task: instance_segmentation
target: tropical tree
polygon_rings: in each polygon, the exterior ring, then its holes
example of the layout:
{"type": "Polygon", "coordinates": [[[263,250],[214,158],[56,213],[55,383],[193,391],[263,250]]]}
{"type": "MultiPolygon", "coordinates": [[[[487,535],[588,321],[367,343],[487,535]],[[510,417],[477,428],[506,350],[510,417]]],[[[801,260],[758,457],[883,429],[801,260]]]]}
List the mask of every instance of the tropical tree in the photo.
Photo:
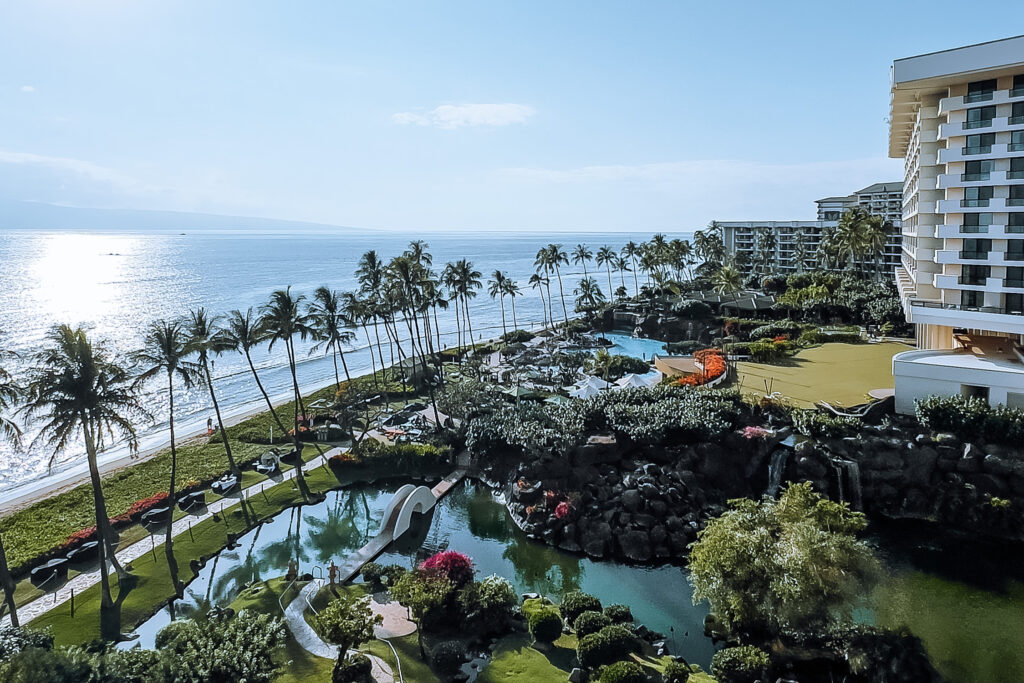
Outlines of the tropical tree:
{"type": "Polygon", "coordinates": [[[549,319],[548,313],[549,307],[545,304],[544,287],[550,283],[539,271],[532,274],[529,279],[528,283],[532,289],[538,289],[540,294],[542,306],[542,316],[545,327],[553,327],[553,323],[549,319]]]}
{"type": "MultiPolygon", "coordinates": [[[[631,269],[634,275],[635,296],[639,297],[639,288],[638,283],[636,258],[641,252],[640,248],[634,241],[629,241],[623,248],[621,253],[629,258],[632,267],[631,269]]],[[[625,269],[620,268],[620,272],[625,269]]]]}
{"type": "Polygon", "coordinates": [[[250,307],[244,313],[239,310],[234,310],[229,313],[224,333],[227,342],[231,348],[243,354],[247,361],[251,372],[271,415],[284,438],[287,434],[287,430],[284,426],[260,378],[252,358],[251,351],[266,340],[265,332],[250,307]]]}
{"type": "Polygon", "coordinates": [[[113,532],[107,513],[97,461],[97,453],[107,437],[124,439],[132,450],[137,449],[138,441],[132,420],[149,416],[139,400],[129,372],[114,360],[102,344],[92,344],[82,328],[58,324],[47,333],[43,348],[35,354],[29,371],[25,402],[21,410],[28,418],[40,421],[40,430],[32,445],[45,445],[53,451],[49,464],[80,434],[84,442],[92,488],[97,531],[101,595],[101,613],[108,612],[114,606],[107,574],[107,562],[111,564],[122,579],[128,575],[115,557],[113,532]]]}
{"type": "Polygon", "coordinates": [[[310,350],[311,354],[322,348],[332,355],[336,385],[339,390],[341,386],[337,363],[340,356],[347,382],[352,382],[344,353],[343,345],[351,342],[355,336],[347,327],[353,323],[345,317],[341,294],[323,285],[316,289],[307,311],[313,336],[317,343],[310,350]]]}
{"type": "Polygon", "coordinates": [[[569,263],[568,256],[559,244],[552,243],[543,248],[539,256],[545,266],[555,273],[559,284],[560,297],[565,325],[568,326],[568,319],[563,286],[560,270],[561,265],[569,263]]]}
{"type": "Polygon", "coordinates": [[[517,282],[511,278],[506,278],[504,282],[504,293],[510,298],[513,318],[513,325],[514,329],[518,329],[518,326],[516,314],[516,307],[515,302],[516,298],[522,294],[521,290],[517,282]]]}
{"type": "MultiPolygon", "coordinates": [[[[203,381],[202,366],[185,359],[194,352],[188,345],[189,337],[183,321],[162,319],[152,322],[146,333],[143,348],[134,354],[134,361],[143,367],[135,382],[137,386],[160,374],[166,375],[168,391],[170,444],[170,470],[168,494],[168,501],[172,511],[175,506],[177,463],[174,417],[174,381],[176,376],[186,388],[203,381]]],[[[179,578],[177,561],[173,552],[173,514],[168,513],[165,531],[165,553],[173,585],[178,598],[183,595],[183,585],[179,578]]]]}
{"type": "Polygon", "coordinates": [[[190,312],[186,330],[188,347],[194,353],[198,354],[198,365],[202,370],[204,382],[208,389],[214,409],[230,470],[234,473],[240,475],[241,471],[234,460],[230,444],[221,415],[211,372],[209,358],[210,354],[218,355],[233,349],[232,340],[219,327],[219,318],[210,315],[201,307],[190,312]]]}
{"type": "Polygon", "coordinates": [[[809,253],[807,248],[806,237],[805,233],[803,229],[798,229],[794,237],[792,261],[797,273],[803,273],[806,267],[806,262],[809,257],[809,253]]]}
{"type": "Polygon", "coordinates": [[[773,274],[777,265],[776,258],[776,253],[778,242],[775,232],[770,228],[766,226],[762,226],[757,230],[755,245],[755,263],[756,273],[761,277],[773,274]]]}
{"type": "Polygon", "coordinates": [[[733,499],[727,512],[709,522],[692,548],[689,565],[695,604],[707,599],[718,622],[729,630],[773,635],[785,629],[827,632],[836,625],[851,622],[852,612],[864,595],[868,595],[880,576],[879,565],[870,546],[857,537],[868,525],[863,514],[816,494],[809,482],[789,485],[778,500],[733,499]]]}
{"type": "Polygon", "coordinates": [[[734,265],[729,264],[725,264],[716,271],[712,278],[712,283],[715,291],[720,294],[734,294],[740,291],[743,283],[743,279],[742,275],[734,265]]]}
{"type": "Polygon", "coordinates": [[[577,309],[592,314],[605,300],[605,296],[601,290],[595,278],[586,277],[581,279],[578,286],[573,292],[577,295],[576,304],[577,309]]]}
{"type": "Polygon", "coordinates": [[[488,292],[492,300],[499,297],[501,307],[503,335],[507,338],[508,330],[507,332],[504,304],[504,297],[506,293],[506,283],[508,279],[501,271],[496,269],[492,274],[488,282],[488,292]]]}
{"type": "Polygon", "coordinates": [[[457,295],[462,301],[464,318],[468,329],[470,347],[475,348],[469,305],[469,300],[476,297],[477,291],[482,287],[480,271],[475,270],[472,263],[466,259],[461,259],[454,264],[453,277],[454,288],[457,295]]]}
{"type": "Polygon", "coordinates": [[[625,283],[624,274],[631,271],[629,260],[624,255],[620,254],[615,260],[615,267],[618,271],[620,275],[620,286],[624,291],[626,286],[625,283]]]}
{"type": "Polygon", "coordinates": [[[587,245],[581,243],[575,246],[571,254],[573,264],[582,265],[584,272],[584,277],[588,277],[587,264],[593,257],[593,253],[587,245]]]}
{"type": "MultiPolygon", "coordinates": [[[[292,295],[289,286],[282,290],[276,290],[271,293],[269,302],[261,307],[260,327],[264,330],[271,351],[275,343],[281,342],[285,349],[293,386],[294,403],[293,440],[296,452],[301,454],[302,445],[299,438],[300,428],[299,419],[300,411],[305,415],[305,410],[300,391],[296,371],[295,336],[298,335],[303,340],[311,336],[312,332],[307,316],[302,313],[302,304],[305,299],[303,295],[292,295]]],[[[301,455],[295,468],[298,481],[305,498],[306,490],[301,455]]]]}
{"type": "Polygon", "coordinates": [[[615,252],[611,247],[604,245],[598,249],[596,256],[596,262],[599,267],[603,265],[606,269],[608,281],[609,296],[613,290],[611,272],[612,267],[616,265],[617,261],[617,256],[615,252]]]}
{"type": "MultiPolygon", "coordinates": [[[[12,410],[22,393],[22,388],[14,382],[13,376],[0,364],[0,435],[16,447],[20,446],[22,433],[17,424],[7,416],[8,411],[12,410]]],[[[5,603],[10,614],[11,625],[18,628],[19,624],[14,594],[16,586],[9,571],[2,535],[0,537],[0,585],[4,589],[5,603]]],[[[14,357],[14,353],[0,347],[0,362],[14,357]]],[[[0,609],[1,617],[4,609],[0,609]]]]}

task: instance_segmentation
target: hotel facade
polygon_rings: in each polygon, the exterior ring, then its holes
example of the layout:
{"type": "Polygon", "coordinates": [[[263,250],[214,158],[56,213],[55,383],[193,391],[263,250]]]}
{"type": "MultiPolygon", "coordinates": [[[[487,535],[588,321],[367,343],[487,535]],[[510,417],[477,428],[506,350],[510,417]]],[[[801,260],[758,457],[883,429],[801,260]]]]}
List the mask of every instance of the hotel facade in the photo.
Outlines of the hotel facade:
{"type": "Polygon", "coordinates": [[[896,60],[892,66],[889,156],[904,159],[901,254],[895,278],[907,320],[915,325],[918,350],[897,354],[892,361],[898,412],[913,413],[915,399],[930,395],[971,395],[998,404],[1024,409],[1024,139],[1024,36],[896,60]]]}

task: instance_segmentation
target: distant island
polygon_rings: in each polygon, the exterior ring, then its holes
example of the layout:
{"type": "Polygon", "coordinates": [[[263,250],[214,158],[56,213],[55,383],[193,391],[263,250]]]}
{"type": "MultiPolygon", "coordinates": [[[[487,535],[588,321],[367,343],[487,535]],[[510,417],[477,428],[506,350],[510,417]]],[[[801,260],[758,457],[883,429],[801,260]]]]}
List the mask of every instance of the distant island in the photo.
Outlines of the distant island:
{"type": "Polygon", "coordinates": [[[270,231],[291,230],[303,232],[336,232],[368,234],[376,231],[371,229],[307,222],[254,217],[189,212],[75,207],[32,202],[16,202],[0,202],[0,230],[78,230],[101,231],[165,231],[176,232],[199,231],[270,231]]]}

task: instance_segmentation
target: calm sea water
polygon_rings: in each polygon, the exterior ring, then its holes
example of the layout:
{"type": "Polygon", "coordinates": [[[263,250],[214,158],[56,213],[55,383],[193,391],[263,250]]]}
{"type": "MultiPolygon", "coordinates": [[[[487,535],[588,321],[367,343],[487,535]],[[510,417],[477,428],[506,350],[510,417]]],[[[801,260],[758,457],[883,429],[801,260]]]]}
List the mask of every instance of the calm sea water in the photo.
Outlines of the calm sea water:
{"type": "MultiPolygon", "coordinates": [[[[542,311],[538,293],[527,286],[537,248],[554,241],[570,248],[581,241],[594,249],[606,244],[617,250],[628,241],[649,240],[650,233],[441,235],[384,233],[354,236],[313,234],[153,234],[41,232],[0,232],[0,345],[27,356],[37,349],[47,330],[55,323],[87,324],[94,338],[104,340],[116,355],[124,359],[141,344],[147,325],[157,318],[184,315],[200,305],[215,313],[261,306],[272,290],[291,285],[294,291],[309,295],[321,284],[340,290],[355,289],[354,273],[358,259],[366,250],[375,249],[386,259],[403,252],[410,239],[426,239],[438,271],[446,262],[468,257],[485,279],[497,268],[518,280],[524,292],[515,305],[520,328],[541,323],[542,311]]],[[[215,359],[215,384],[224,414],[230,416],[259,406],[260,397],[241,354],[226,354],[215,359]]],[[[31,445],[19,451],[0,442],[0,491],[46,475],[51,451],[31,445]]],[[[182,434],[203,428],[213,411],[205,388],[176,389],[176,417],[182,434]]],[[[291,390],[283,348],[275,347],[273,353],[261,348],[254,356],[270,396],[287,400],[291,390]]],[[[146,387],[146,404],[155,417],[153,423],[138,426],[143,448],[156,446],[167,440],[167,402],[161,381],[146,387]]],[[[305,391],[328,385],[334,380],[333,362],[321,354],[306,356],[311,343],[300,344],[299,383],[305,391]]],[[[501,308],[482,291],[471,305],[472,326],[477,336],[490,337],[501,333],[501,308]]],[[[371,363],[361,330],[345,357],[353,375],[371,371],[371,363]]],[[[568,307],[572,306],[572,290],[583,272],[578,265],[562,271],[568,307]]],[[[439,314],[445,345],[456,342],[454,312],[439,314]]],[[[58,456],[55,472],[83,459],[80,445],[58,456]]],[[[124,451],[122,444],[107,444],[107,458],[124,451]]],[[[607,290],[607,274],[595,273],[602,290],[607,290]]],[[[9,367],[18,376],[24,371],[25,360],[9,367]]],[[[32,425],[25,425],[29,444],[36,433],[32,425]]],[[[619,275],[613,272],[613,287],[621,285],[619,275]]],[[[511,327],[511,310],[506,300],[508,323],[511,327]]]]}

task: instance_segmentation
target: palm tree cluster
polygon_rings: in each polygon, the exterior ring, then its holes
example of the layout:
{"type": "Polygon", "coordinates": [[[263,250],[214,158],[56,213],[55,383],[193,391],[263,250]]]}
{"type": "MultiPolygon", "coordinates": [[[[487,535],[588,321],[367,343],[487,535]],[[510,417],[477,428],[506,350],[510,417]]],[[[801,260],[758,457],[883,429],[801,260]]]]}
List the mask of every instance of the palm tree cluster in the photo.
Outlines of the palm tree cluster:
{"type": "Polygon", "coordinates": [[[882,264],[886,243],[892,226],[879,216],[872,215],[860,207],[855,207],[843,213],[836,228],[824,229],[818,249],[818,258],[829,267],[856,269],[859,275],[864,276],[868,270],[866,266],[870,261],[870,271],[874,277],[879,278],[885,275],[882,264]]]}

